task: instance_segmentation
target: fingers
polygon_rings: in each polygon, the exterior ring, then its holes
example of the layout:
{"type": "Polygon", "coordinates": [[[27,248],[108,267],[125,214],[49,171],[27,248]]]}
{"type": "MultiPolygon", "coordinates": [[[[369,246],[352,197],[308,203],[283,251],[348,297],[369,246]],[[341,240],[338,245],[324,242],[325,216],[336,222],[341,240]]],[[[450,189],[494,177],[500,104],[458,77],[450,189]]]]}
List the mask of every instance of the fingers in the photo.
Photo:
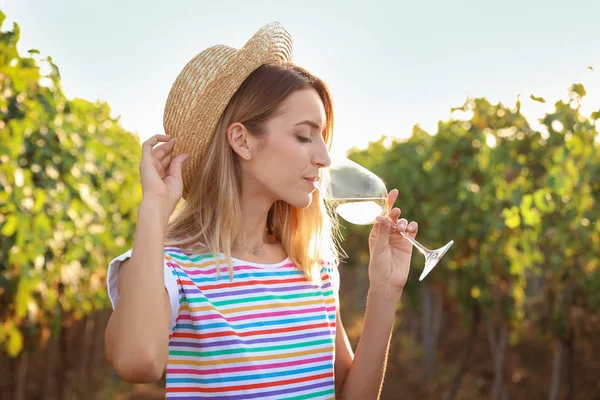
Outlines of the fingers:
{"type": "Polygon", "coordinates": [[[152,155],[160,161],[167,155],[171,153],[173,149],[176,142],[176,138],[174,138],[165,143],[158,146],[152,150],[152,155]]]}
{"type": "Polygon", "coordinates": [[[388,216],[391,221],[392,227],[392,233],[395,233],[396,231],[396,226],[398,222],[398,218],[399,218],[401,214],[401,210],[398,208],[393,208],[389,214],[388,216]]]}
{"type": "Polygon", "coordinates": [[[417,222],[413,221],[408,225],[407,232],[408,232],[410,236],[415,237],[417,234],[418,230],[418,226],[417,222]]]}
{"type": "Polygon", "coordinates": [[[377,235],[376,244],[375,244],[377,248],[378,243],[385,243],[387,242],[392,231],[393,227],[392,223],[390,219],[379,215],[376,219],[376,226],[378,230],[377,235]]]}
{"type": "Polygon", "coordinates": [[[411,221],[409,224],[406,219],[402,218],[397,223],[395,232],[397,233],[404,232],[408,233],[410,236],[415,237],[418,231],[418,225],[415,221],[411,221]]]}
{"type": "Polygon", "coordinates": [[[410,236],[415,237],[418,231],[418,224],[413,221],[409,223],[405,218],[399,219],[402,211],[398,208],[392,208],[399,195],[399,191],[396,189],[392,189],[388,194],[388,216],[391,221],[392,225],[392,233],[407,232],[410,236]]]}
{"type": "Polygon", "coordinates": [[[187,153],[183,154],[181,154],[175,157],[171,163],[170,162],[169,172],[169,176],[171,176],[179,180],[183,179],[182,178],[182,166],[184,162],[188,157],[187,153]]]}
{"type": "Polygon", "coordinates": [[[160,161],[160,163],[165,170],[169,170],[169,166],[173,157],[173,153],[171,152],[170,152],[164,156],[160,161]]]}
{"type": "Polygon", "coordinates": [[[160,142],[165,142],[169,141],[171,137],[168,135],[164,135],[158,134],[153,136],[147,140],[142,144],[142,157],[146,158],[152,155],[152,151],[154,146],[158,144],[160,142]]]}
{"type": "Polygon", "coordinates": [[[399,220],[397,224],[397,229],[400,233],[400,231],[405,231],[408,224],[407,220],[403,218],[399,220]]]}
{"type": "Polygon", "coordinates": [[[388,213],[391,213],[393,206],[398,197],[399,192],[398,191],[397,189],[394,189],[388,193],[388,213]]]}
{"type": "Polygon", "coordinates": [[[161,165],[163,170],[168,171],[173,157],[172,153],[177,139],[167,135],[155,135],[143,143],[143,153],[146,157],[151,156],[161,165]],[[157,146],[155,145],[160,142],[165,142],[157,146]]]}

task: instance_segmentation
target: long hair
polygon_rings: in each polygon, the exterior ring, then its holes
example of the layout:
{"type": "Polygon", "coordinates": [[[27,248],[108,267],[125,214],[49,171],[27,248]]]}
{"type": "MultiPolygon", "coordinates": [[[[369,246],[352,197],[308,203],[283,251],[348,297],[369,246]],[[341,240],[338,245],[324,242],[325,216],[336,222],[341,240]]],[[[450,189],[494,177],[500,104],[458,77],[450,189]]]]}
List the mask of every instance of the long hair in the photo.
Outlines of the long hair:
{"type": "MultiPolygon", "coordinates": [[[[299,90],[310,88],[316,89],[324,105],[326,120],[323,136],[327,146],[331,147],[333,128],[333,110],[331,96],[325,83],[301,67],[290,63],[285,65],[273,64],[264,65],[253,72],[238,89],[219,119],[187,197],[168,225],[165,245],[184,247],[201,242],[200,253],[212,253],[218,265],[221,252],[227,262],[230,278],[233,278],[231,248],[240,231],[241,211],[240,199],[241,183],[239,162],[227,139],[226,130],[231,123],[240,122],[257,138],[266,135],[265,123],[278,112],[279,106],[290,95],[299,90]]],[[[276,201],[268,212],[267,229],[272,236],[281,242],[287,255],[304,273],[307,278],[315,283],[320,281],[320,268],[323,262],[331,263],[335,267],[339,263],[338,241],[338,226],[329,206],[324,203],[319,191],[314,191],[310,207],[300,209],[282,201],[276,201]]]]}

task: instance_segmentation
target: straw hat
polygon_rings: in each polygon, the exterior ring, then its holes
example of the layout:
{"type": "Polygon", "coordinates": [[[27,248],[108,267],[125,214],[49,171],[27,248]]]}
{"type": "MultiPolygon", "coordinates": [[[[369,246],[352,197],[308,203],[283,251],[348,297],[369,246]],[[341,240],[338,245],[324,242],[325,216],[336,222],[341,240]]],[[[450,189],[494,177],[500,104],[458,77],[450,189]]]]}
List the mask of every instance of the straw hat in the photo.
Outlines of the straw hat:
{"type": "Polygon", "coordinates": [[[188,153],[189,157],[184,164],[182,172],[183,184],[183,199],[187,196],[207,145],[218,121],[233,95],[249,75],[261,65],[292,62],[292,39],[289,33],[276,21],[263,26],[240,50],[224,45],[217,45],[206,49],[197,55],[185,66],[176,79],[170,91],[165,107],[163,121],[165,133],[177,139],[172,157],[182,153],[188,153]]]}

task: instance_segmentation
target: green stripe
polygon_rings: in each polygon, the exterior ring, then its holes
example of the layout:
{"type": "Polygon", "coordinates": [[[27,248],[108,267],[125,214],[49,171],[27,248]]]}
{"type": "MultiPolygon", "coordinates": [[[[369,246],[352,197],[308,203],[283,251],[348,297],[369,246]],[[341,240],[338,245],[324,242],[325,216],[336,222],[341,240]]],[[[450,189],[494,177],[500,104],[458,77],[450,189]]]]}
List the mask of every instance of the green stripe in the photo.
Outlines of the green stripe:
{"type": "MultiPolygon", "coordinates": [[[[334,293],[330,290],[329,290],[325,292],[318,292],[299,294],[293,294],[277,296],[270,295],[264,296],[246,298],[242,298],[220,301],[210,302],[216,307],[228,305],[265,301],[286,300],[313,297],[330,296],[334,293]]],[[[187,298],[188,303],[194,303],[207,302],[208,300],[202,297],[197,298],[187,298]]]]}
{"type": "Polygon", "coordinates": [[[211,302],[207,299],[202,297],[198,298],[187,298],[183,296],[185,295],[181,295],[179,299],[179,304],[186,303],[209,303],[211,302]]]}
{"type": "MultiPolygon", "coordinates": [[[[167,251],[166,254],[176,259],[181,260],[195,262],[209,258],[214,258],[212,254],[209,253],[205,254],[201,254],[191,258],[184,255],[182,255],[178,253],[172,253],[167,251]]],[[[224,260],[220,260],[220,264],[222,265],[226,265],[226,263],[224,260]]]]}
{"type": "Polygon", "coordinates": [[[203,357],[215,356],[228,354],[249,353],[264,352],[271,351],[286,350],[306,347],[327,344],[331,344],[333,340],[329,339],[284,345],[253,348],[244,349],[240,348],[222,350],[201,352],[193,351],[189,351],[173,350],[169,351],[169,355],[178,356],[203,357]]]}
{"type": "Polygon", "coordinates": [[[331,390],[327,390],[320,392],[307,394],[298,396],[288,397],[284,399],[280,399],[283,400],[301,400],[314,398],[323,396],[328,395],[332,395],[335,393],[335,389],[329,389],[331,390]]]}

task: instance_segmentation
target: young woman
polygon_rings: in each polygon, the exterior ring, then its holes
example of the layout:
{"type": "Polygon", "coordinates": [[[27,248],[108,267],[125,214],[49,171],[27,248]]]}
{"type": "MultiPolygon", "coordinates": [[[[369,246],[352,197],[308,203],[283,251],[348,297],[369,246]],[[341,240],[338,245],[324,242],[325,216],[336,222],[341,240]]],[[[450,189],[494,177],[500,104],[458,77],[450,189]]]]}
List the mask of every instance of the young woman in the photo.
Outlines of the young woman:
{"type": "MultiPolygon", "coordinates": [[[[239,50],[220,45],[204,50],[188,63],[177,78],[167,100],[164,118],[165,135],[156,135],[143,143],[140,169],[143,199],[138,210],[138,223],[132,249],[109,263],[108,289],[114,310],[106,329],[106,357],[122,379],[132,382],[156,382],[166,369],[166,397],[170,399],[197,398],[227,399],[344,398],[371,399],[379,397],[396,307],[408,277],[412,246],[397,233],[406,229],[415,237],[418,225],[400,218],[400,209],[390,207],[387,218],[379,217],[370,234],[369,288],[364,326],[356,354],[352,351],[340,318],[335,222],[316,188],[321,174],[330,163],[329,150],[333,129],[333,105],[325,83],[291,61],[291,37],[278,23],[265,25],[239,50]],[[181,197],[185,200],[175,214],[181,197]]],[[[393,206],[399,192],[391,190],[388,201],[393,206]]]]}

